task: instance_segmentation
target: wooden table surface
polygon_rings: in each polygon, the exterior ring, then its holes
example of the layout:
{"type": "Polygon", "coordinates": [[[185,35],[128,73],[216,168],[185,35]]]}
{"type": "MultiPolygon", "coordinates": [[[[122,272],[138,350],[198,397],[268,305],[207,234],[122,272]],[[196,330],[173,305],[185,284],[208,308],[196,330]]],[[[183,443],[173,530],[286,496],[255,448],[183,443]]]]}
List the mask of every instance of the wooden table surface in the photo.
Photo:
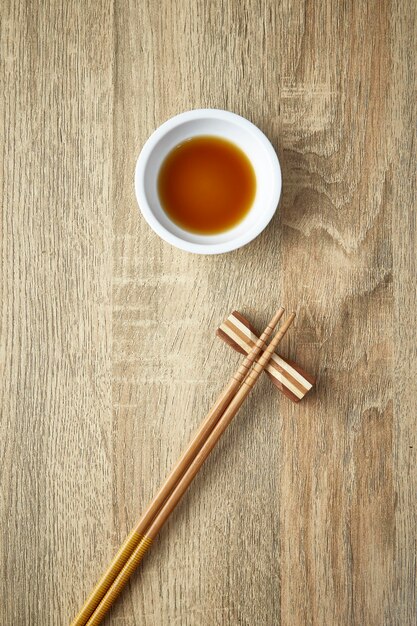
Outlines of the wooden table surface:
{"type": "Polygon", "coordinates": [[[261,328],[279,303],[297,311],[297,322],[281,351],[318,376],[317,389],[296,406],[263,379],[155,543],[145,562],[105,621],[109,624],[156,626],[411,625],[415,623],[416,525],[416,229],[413,136],[415,31],[413,2],[235,1],[44,1],[4,0],[1,47],[2,116],[1,337],[1,529],[0,624],[6,626],[68,624],[240,359],[214,335],[216,327],[236,307],[261,328]],[[236,252],[213,257],[195,256],[166,245],[151,231],[138,212],[132,181],[136,158],[146,138],[161,123],[178,112],[197,107],[225,108],[249,118],[267,134],[279,155],[283,171],[283,194],[276,216],[258,240],[236,252]]]}

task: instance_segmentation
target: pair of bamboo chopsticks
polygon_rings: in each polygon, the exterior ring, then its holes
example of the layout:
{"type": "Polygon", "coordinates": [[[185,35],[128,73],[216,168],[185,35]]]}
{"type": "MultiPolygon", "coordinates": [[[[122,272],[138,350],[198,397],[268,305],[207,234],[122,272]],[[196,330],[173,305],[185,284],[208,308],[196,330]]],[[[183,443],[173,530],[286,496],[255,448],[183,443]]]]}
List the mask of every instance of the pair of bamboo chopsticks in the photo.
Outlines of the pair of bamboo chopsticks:
{"type": "Polygon", "coordinates": [[[95,626],[101,622],[104,616],[123,588],[173,510],[184,494],[206,459],[250,392],[259,376],[268,363],[282,338],[294,320],[295,314],[290,315],[265,349],[266,343],[284,312],[281,306],[253,348],[233,376],[216,402],[205,418],[196,434],[163,485],[117,553],[109,567],[98,583],[73,622],[70,626],[95,626]]]}

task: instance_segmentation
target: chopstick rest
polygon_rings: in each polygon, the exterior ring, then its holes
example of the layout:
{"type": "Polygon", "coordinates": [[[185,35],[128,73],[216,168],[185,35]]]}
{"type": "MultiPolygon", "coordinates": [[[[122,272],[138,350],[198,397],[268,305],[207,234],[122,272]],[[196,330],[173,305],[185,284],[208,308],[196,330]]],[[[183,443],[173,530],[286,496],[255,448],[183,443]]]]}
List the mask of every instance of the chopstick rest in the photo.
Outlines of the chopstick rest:
{"type": "MultiPolygon", "coordinates": [[[[314,386],[316,379],[292,361],[274,353],[270,361],[265,370],[268,376],[276,387],[285,395],[293,401],[298,402],[303,399],[310,389],[314,386]]],[[[216,332],[217,336],[219,337],[237,351],[243,354],[247,354],[251,351],[258,340],[258,334],[256,330],[248,320],[237,311],[233,311],[229,317],[223,322],[216,332]]]]}

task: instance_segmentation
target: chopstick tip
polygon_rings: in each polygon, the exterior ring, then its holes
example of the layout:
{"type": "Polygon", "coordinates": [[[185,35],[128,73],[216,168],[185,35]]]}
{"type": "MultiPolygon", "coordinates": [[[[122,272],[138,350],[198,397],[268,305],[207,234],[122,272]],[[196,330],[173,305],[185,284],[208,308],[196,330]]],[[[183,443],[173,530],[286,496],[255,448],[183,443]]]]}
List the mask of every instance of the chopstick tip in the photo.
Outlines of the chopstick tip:
{"type": "Polygon", "coordinates": [[[294,320],[296,316],[296,312],[292,312],[285,321],[281,329],[281,331],[286,332],[286,330],[290,327],[294,320]]]}
{"type": "Polygon", "coordinates": [[[280,306],[276,313],[275,314],[271,322],[271,326],[274,327],[275,327],[285,311],[284,307],[280,306]]]}

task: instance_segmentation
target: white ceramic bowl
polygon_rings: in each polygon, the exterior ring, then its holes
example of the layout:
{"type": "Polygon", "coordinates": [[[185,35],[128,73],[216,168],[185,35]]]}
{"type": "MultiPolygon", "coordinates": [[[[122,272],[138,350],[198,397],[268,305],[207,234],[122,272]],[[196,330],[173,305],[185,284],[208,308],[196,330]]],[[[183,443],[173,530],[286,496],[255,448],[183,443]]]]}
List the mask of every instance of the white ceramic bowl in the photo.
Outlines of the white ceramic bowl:
{"type": "Polygon", "coordinates": [[[227,252],[238,248],[248,243],[262,232],[275,213],[281,193],[281,170],[277,156],[270,142],[258,128],[246,119],[233,113],[216,109],[196,109],[177,115],[161,125],[150,137],[145,144],[138,158],[135,174],[135,188],[137,200],[143,216],[150,226],[161,238],[180,249],[199,254],[215,254],[227,252]],[[189,232],[181,228],[170,219],[163,209],[158,196],[157,185],[158,174],[162,163],[169,152],[177,145],[187,139],[203,135],[217,136],[232,142],[244,152],[252,163],[256,177],[256,192],[253,204],[245,218],[234,227],[219,234],[200,235],[189,232]]]}

